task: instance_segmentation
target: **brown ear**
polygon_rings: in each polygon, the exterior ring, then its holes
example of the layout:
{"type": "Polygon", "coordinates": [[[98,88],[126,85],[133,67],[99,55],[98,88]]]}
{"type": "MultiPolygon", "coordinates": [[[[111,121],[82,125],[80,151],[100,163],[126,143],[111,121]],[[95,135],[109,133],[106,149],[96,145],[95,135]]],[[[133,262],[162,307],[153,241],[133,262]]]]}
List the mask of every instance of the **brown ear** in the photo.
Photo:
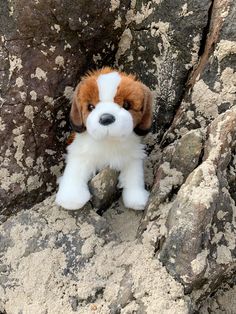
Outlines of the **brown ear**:
{"type": "Polygon", "coordinates": [[[153,114],[152,109],[153,111],[153,98],[151,90],[145,85],[143,84],[141,84],[141,88],[143,89],[144,93],[143,110],[143,114],[141,122],[135,127],[134,132],[138,135],[143,136],[147,134],[150,130],[152,125],[152,120],[153,114]]]}
{"type": "Polygon", "coordinates": [[[78,96],[80,84],[76,87],[76,88],[74,92],[72,104],[70,114],[70,122],[72,129],[76,132],[81,133],[85,131],[86,129],[86,128],[83,122],[82,113],[82,109],[79,103],[78,96]]]}

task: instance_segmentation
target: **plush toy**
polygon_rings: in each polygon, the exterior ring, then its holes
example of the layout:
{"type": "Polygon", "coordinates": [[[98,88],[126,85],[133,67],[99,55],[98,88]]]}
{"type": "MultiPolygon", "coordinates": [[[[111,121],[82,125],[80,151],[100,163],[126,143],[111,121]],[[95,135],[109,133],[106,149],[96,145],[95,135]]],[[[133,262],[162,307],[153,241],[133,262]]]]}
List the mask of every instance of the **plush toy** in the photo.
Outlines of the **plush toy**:
{"type": "Polygon", "coordinates": [[[66,142],[68,146],[69,145],[72,143],[76,136],[76,132],[72,131],[74,132],[71,132],[66,142]]]}
{"type": "Polygon", "coordinates": [[[126,207],[138,210],[143,210],[148,199],[149,194],[145,189],[144,183],[143,160],[145,157],[144,147],[141,143],[140,136],[145,135],[150,129],[152,122],[152,94],[148,87],[143,84],[132,75],[109,68],[104,68],[94,72],[89,72],[81,81],[75,89],[70,115],[71,124],[75,132],[72,142],[67,149],[66,165],[63,176],[59,180],[59,189],[56,196],[56,203],[68,210],[75,210],[84,206],[89,200],[91,196],[88,186],[88,182],[93,175],[99,170],[107,166],[120,171],[119,180],[119,186],[123,188],[122,196],[124,204],[126,207]]]}

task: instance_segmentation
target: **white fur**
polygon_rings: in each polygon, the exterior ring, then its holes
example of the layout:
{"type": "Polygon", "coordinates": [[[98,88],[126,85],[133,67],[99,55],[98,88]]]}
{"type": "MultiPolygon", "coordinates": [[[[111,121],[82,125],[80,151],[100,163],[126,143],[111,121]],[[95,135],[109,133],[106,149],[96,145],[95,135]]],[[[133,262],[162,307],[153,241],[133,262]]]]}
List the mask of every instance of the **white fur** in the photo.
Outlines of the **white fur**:
{"type": "Polygon", "coordinates": [[[102,74],[98,76],[97,82],[99,93],[99,98],[101,102],[111,102],[113,101],[117,91],[117,89],[120,83],[121,79],[121,78],[118,72],[110,72],[112,73],[102,74]]]}
{"type": "Polygon", "coordinates": [[[125,206],[138,210],[142,210],[147,202],[148,194],[144,187],[143,162],[145,155],[143,147],[138,136],[132,133],[127,137],[125,141],[118,138],[112,138],[108,137],[102,140],[98,141],[91,137],[87,131],[81,134],[77,134],[72,144],[68,146],[67,164],[63,175],[59,184],[59,190],[56,197],[56,203],[64,208],[74,210],[83,207],[90,198],[90,194],[87,183],[96,171],[108,166],[121,172],[119,179],[119,186],[123,188],[123,199],[125,206]]]}
{"type": "Polygon", "coordinates": [[[120,171],[119,186],[123,188],[123,200],[126,207],[132,208],[138,210],[144,209],[149,194],[144,187],[143,162],[145,155],[142,144],[140,142],[140,138],[133,133],[133,120],[131,114],[114,102],[114,98],[121,80],[120,75],[116,72],[100,75],[97,80],[100,101],[92,112],[88,116],[86,123],[87,131],[81,134],[77,134],[72,144],[68,146],[67,164],[63,175],[59,183],[59,190],[56,197],[57,204],[67,209],[74,210],[83,207],[89,200],[91,196],[87,184],[90,178],[99,170],[107,166],[120,171]],[[115,118],[114,123],[104,126],[99,123],[100,116],[105,113],[112,114],[115,118]]]}
{"type": "Polygon", "coordinates": [[[106,137],[116,137],[123,138],[128,136],[132,133],[133,129],[133,120],[131,114],[126,110],[121,107],[114,102],[114,98],[121,80],[121,78],[118,72],[112,72],[105,74],[100,75],[97,79],[98,88],[99,92],[99,97],[100,101],[95,108],[89,115],[86,122],[86,127],[89,134],[95,139],[100,140],[106,137]],[[99,121],[101,115],[107,113],[112,114],[115,118],[115,122],[109,125],[105,126],[100,124],[99,121]]]}
{"type": "Polygon", "coordinates": [[[100,140],[106,137],[116,137],[121,139],[126,137],[130,135],[133,131],[133,120],[131,115],[129,112],[118,105],[112,102],[100,102],[95,108],[89,115],[86,122],[86,127],[89,134],[95,139],[100,140]],[[99,121],[100,116],[106,113],[112,114],[115,118],[115,120],[112,124],[105,126],[100,124],[99,121]]]}

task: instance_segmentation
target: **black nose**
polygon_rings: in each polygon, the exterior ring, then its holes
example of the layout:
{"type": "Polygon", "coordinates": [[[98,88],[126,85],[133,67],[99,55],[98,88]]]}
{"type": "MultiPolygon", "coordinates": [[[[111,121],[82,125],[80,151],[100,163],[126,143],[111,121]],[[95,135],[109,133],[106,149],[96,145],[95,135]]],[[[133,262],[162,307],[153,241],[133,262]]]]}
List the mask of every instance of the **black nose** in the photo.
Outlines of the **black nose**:
{"type": "Polygon", "coordinates": [[[112,124],[115,120],[115,117],[113,115],[105,113],[106,114],[103,114],[100,116],[99,123],[105,126],[112,124]]]}

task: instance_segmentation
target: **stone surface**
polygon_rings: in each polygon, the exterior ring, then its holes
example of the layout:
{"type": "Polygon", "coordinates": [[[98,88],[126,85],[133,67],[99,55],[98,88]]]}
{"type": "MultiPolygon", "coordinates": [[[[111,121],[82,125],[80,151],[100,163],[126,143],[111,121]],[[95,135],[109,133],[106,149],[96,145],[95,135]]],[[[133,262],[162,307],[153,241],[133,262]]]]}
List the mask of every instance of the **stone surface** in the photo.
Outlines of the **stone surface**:
{"type": "MultiPolygon", "coordinates": [[[[189,299],[184,297],[182,286],[174,280],[154,257],[154,249],[147,239],[145,244],[137,243],[134,238],[121,243],[119,238],[109,226],[108,221],[98,215],[88,207],[76,213],[67,212],[59,209],[55,205],[53,196],[28,211],[24,210],[9,219],[0,227],[1,240],[0,253],[0,308],[3,313],[35,313],[42,314],[65,313],[69,314],[76,313],[86,314],[95,312],[103,314],[116,313],[165,313],[188,314],[189,299]]],[[[123,228],[127,232],[130,227],[124,215],[123,228]]]]}
{"type": "Polygon", "coordinates": [[[226,283],[222,284],[219,290],[211,297],[207,298],[199,310],[199,314],[217,314],[230,313],[234,314],[236,306],[236,301],[235,296],[236,290],[235,281],[235,277],[234,280],[234,285],[230,285],[226,283]]]}
{"type": "MultiPolygon", "coordinates": [[[[236,252],[236,244],[235,240],[236,232],[236,209],[234,201],[231,196],[227,178],[227,168],[231,160],[231,154],[235,147],[236,112],[234,108],[221,115],[213,121],[207,129],[207,137],[204,147],[203,159],[199,166],[192,171],[175,195],[166,202],[158,196],[151,198],[148,210],[153,214],[147,219],[146,232],[153,234],[153,239],[158,251],[158,256],[171,274],[184,285],[186,293],[191,293],[191,297],[197,304],[212,291],[235,270],[236,252]],[[156,206],[157,212],[151,206],[156,206]]],[[[176,181],[178,176],[174,175],[176,181]]]]}
{"type": "Polygon", "coordinates": [[[145,230],[149,222],[160,218],[159,205],[163,203],[168,199],[170,199],[173,195],[180,187],[187,177],[197,166],[202,152],[203,144],[203,135],[200,129],[196,129],[187,133],[181,138],[165,149],[162,153],[161,161],[159,161],[160,165],[156,172],[154,185],[153,185],[148,205],[146,207],[142,221],[139,228],[139,236],[145,230]]]}
{"type": "Polygon", "coordinates": [[[112,203],[115,200],[119,197],[119,193],[117,185],[118,185],[118,172],[114,170],[109,168],[105,168],[94,177],[90,182],[89,186],[91,193],[93,196],[91,200],[93,207],[94,208],[100,212],[104,212],[112,203]]]}
{"type": "Polygon", "coordinates": [[[210,0],[199,0],[195,1],[189,0],[177,0],[173,2],[172,0],[148,1],[141,0],[137,1],[131,1],[131,7],[126,16],[127,22],[127,26],[121,38],[116,56],[116,62],[121,68],[132,72],[136,74],[149,86],[155,91],[156,99],[154,110],[154,117],[153,130],[161,137],[172,121],[176,110],[180,103],[183,95],[189,71],[198,62],[198,53],[200,48],[203,30],[207,24],[208,18],[208,12],[211,2],[210,0]]]}
{"type": "Polygon", "coordinates": [[[16,211],[17,208],[29,206],[41,200],[55,189],[56,178],[63,167],[63,155],[69,130],[68,121],[69,102],[73,89],[80,77],[97,60],[102,60],[103,64],[111,62],[116,50],[118,39],[122,32],[125,22],[124,18],[129,1],[123,0],[112,3],[108,0],[100,1],[74,1],[54,0],[49,3],[42,0],[36,1],[11,1],[3,0],[0,4],[0,69],[1,91],[0,99],[1,103],[0,112],[1,151],[0,194],[0,214],[4,216],[16,211]]]}
{"type": "Polygon", "coordinates": [[[183,100],[168,131],[162,140],[163,143],[168,143],[172,141],[177,137],[181,136],[190,130],[201,127],[205,127],[220,114],[236,104],[236,75],[235,71],[236,53],[236,36],[234,31],[235,27],[235,17],[236,5],[234,1],[220,0],[216,0],[213,5],[208,33],[203,52],[193,70],[189,76],[188,85],[189,87],[183,97],[183,100]]]}
{"type": "Polygon", "coordinates": [[[236,250],[235,245],[235,230],[236,226],[235,215],[235,121],[236,87],[234,61],[236,56],[235,45],[234,20],[236,5],[234,1],[214,1],[210,11],[208,27],[206,27],[199,58],[189,76],[188,85],[179,108],[170,127],[164,135],[161,142],[162,155],[158,166],[150,199],[139,229],[139,234],[150,234],[157,251],[157,256],[163,263],[171,274],[185,286],[185,293],[190,294],[196,310],[206,296],[214,292],[224,279],[230,283],[232,275],[235,271],[236,250]],[[197,141],[196,133],[200,135],[197,141]],[[180,146],[181,141],[186,144],[180,146]]]}

